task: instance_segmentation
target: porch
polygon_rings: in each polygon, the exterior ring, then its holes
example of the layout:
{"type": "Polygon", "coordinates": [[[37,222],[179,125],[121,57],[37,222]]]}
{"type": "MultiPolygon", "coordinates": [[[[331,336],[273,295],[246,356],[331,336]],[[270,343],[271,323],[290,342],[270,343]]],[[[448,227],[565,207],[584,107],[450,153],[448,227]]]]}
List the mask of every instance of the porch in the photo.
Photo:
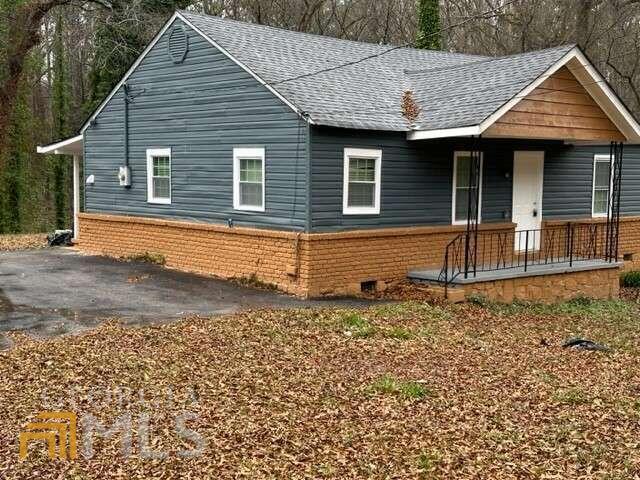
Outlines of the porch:
{"type": "MultiPolygon", "coordinates": [[[[570,273],[590,271],[605,269],[618,268],[622,265],[622,262],[610,262],[603,260],[588,260],[572,263],[567,259],[561,262],[550,264],[537,264],[529,266],[526,270],[524,266],[519,266],[503,270],[482,270],[473,275],[468,277],[458,276],[450,281],[448,285],[469,285],[477,283],[490,282],[520,278],[541,276],[548,275],[560,275],[570,273]]],[[[434,270],[415,270],[408,272],[408,278],[415,282],[431,283],[438,284],[440,281],[442,271],[438,269],[434,270]]]]}
{"type": "Polygon", "coordinates": [[[565,300],[581,296],[596,298],[616,298],[618,294],[619,269],[624,264],[618,261],[619,229],[619,197],[614,186],[613,195],[608,207],[609,212],[605,222],[582,222],[547,225],[539,229],[517,230],[480,230],[469,221],[466,231],[458,235],[445,246],[443,267],[439,269],[419,268],[410,270],[406,277],[413,282],[442,286],[445,298],[462,298],[471,294],[482,294],[494,300],[511,302],[515,299],[531,301],[550,301],[565,300]]]}

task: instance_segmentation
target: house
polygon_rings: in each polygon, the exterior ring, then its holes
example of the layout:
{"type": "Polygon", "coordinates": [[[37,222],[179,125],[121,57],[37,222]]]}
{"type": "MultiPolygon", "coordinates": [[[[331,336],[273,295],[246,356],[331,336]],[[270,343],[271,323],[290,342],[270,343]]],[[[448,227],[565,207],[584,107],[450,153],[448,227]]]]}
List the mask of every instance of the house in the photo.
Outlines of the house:
{"type": "Polygon", "coordinates": [[[640,141],[640,126],[578,46],[566,46],[497,58],[429,51],[340,40],[181,11],[175,13],[75,137],[37,149],[41,152],[74,155],[75,233],[79,249],[117,256],[146,252],[163,254],[170,267],[226,277],[249,277],[301,296],[338,295],[385,287],[390,282],[409,277],[505,299],[520,298],[554,299],[579,295],[616,296],[620,263],[640,260],[640,151],[631,145],[640,141]],[[84,203],[80,205],[80,182],[84,184],[84,203]]]}

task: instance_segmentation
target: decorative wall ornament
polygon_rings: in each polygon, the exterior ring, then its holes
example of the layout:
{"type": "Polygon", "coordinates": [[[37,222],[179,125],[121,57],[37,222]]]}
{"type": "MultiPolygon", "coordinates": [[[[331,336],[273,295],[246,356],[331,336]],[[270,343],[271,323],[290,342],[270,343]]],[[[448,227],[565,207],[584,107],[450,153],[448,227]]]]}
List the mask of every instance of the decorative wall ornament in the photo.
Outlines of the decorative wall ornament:
{"type": "Polygon", "coordinates": [[[189,40],[188,35],[185,29],[182,25],[177,25],[172,28],[168,41],[168,49],[169,55],[172,61],[177,64],[184,62],[189,49],[189,40]]]}

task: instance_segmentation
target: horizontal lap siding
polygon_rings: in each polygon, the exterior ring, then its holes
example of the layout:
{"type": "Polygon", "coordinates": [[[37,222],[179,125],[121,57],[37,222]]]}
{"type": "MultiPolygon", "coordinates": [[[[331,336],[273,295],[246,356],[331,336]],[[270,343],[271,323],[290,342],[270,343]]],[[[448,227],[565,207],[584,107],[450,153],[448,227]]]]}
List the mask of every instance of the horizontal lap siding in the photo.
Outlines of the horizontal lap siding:
{"type": "MultiPolygon", "coordinates": [[[[592,203],[593,169],[594,154],[609,154],[609,146],[565,146],[550,151],[547,156],[545,167],[543,206],[543,216],[548,219],[559,218],[584,218],[591,217],[592,203]]],[[[623,168],[621,206],[621,214],[626,215],[640,215],[640,146],[625,146],[623,156],[623,168]]]]}
{"type": "Polygon", "coordinates": [[[128,80],[131,94],[135,98],[129,107],[130,164],[132,171],[132,186],[129,190],[119,186],[117,178],[118,167],[124,164],[124,115],[123,94],[120,90],[98,116],[96,125],[87,129],[85,139],[85,174],[95,176],[95,184],[87,188],[85,209],[89,212],[171,218],[218,223],[231,219],[237,224],[299,229],[305,226],[306,204],[306,143],[307,128],[294,112],[246,72],[195,32],[185,27],[189,37],[189,51],[184,63],[176,64],[169,58],[167,46],[168,30],[128,80]],[[233,147],[264,146],[266,153],[266,213],[239,212],[233,209],[233,147]],[[166,147],[172,148],[172,205],[147,204],[146,149],[166,147]]]}
{"type": "MultiPolygon", "coordinates": [[[[453,160],[453,151],[468,149],[461,141],[448,142],[428,141],[407,141],[405,133],[368,131],[313,127],[311,136],[312,148],[312,228],[316,231],[347,230],[346,229],[442,224],[451,224],[453,160]],[[382,159],[381,210],[379,215],[342,215],[343,187],[343,167],[344,149],[348,147],[382,149],[382,159]]],[[[486,143],[485,150],[482,215],[484,221],[505,221],[510,219],[511,201],[511,177],[513,153],[513,145],[494,141],[486,143]]]]}
{"type": "Polygon", "coordinates": [[[566,66],[562,67],[513,107],[486,130],[485,135],[505,136],[525,138],[538,138],[588,140],[623,140],[624,137],[566,66]]]}

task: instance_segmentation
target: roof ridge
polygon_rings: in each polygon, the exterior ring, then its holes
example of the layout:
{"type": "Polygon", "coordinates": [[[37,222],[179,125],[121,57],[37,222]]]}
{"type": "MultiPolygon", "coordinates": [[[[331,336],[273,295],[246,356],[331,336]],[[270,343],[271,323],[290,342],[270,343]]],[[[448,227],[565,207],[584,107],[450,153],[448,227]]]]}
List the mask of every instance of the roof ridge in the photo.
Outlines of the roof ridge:
{"type": "Polygon", "coordinates": [[[477,61],[473,61],[456,65],[449,65],[447,66],[423,69],[405,69],[404,74],[408,75],[447,70],[452,70],[456,68],[462,68],[477,64],[486,63],[533,54],[539,54],[547,51],[556,50],[561,50],[565,49],[568,51],[576,47],[576,44],[564,44],[559,46],[536,50],[532,50],[515,54],[492,57],[486,57],[482,58],[477,61]]]}
{"type": "Polygon", "coordinates": [[[404,49],[427,53],[427,54],[446,55],[452,55],[462,57],[469,57],[488,58],[479,54],[452,52],[444,50],[432,50],[416,48],[409,45],[388,43],[376,43],[359,40],[346,39],[322,34],[298,31],[285,28],[262,24],[220,16],[180,9],[178,12],[183,15],[190,15],[200,17],[206,19],[215,19],[233,23],[238,23],[258,28],[268,29],[322,39],[367,46],[372,47],[376,47],[382,51],[391,48],[404,49]]]}

